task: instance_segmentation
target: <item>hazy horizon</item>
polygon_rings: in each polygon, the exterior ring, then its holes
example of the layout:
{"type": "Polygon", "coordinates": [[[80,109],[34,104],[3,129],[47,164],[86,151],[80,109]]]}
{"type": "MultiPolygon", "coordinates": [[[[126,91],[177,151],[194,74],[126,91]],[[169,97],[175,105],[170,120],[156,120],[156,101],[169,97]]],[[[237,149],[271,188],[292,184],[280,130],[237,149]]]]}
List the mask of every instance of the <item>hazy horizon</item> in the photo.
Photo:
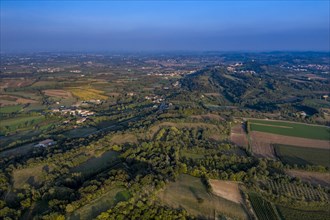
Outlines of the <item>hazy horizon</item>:
{"type": "Polygon", "coordinates": [[[142,1],[137,2],[129,1],[122,2],[114,1],[107,2],[101,1],[71,1],[59,2],[49,1],[45,2],[37,1],[1,1],[1,53],[20,52],[156,52],[176,51],[193,52],[198,51],[205,52],[209,51],[226,52],[261,52],[284,51],[329,51],[330,44],[329,21],[329,1],[286,1],[271,2],[251,1],[247,2],[239,1],[230,2],[226,1],[217,2],[213,1],[192,1],[170,2],[162,1],[158,2],[142,1]]]}

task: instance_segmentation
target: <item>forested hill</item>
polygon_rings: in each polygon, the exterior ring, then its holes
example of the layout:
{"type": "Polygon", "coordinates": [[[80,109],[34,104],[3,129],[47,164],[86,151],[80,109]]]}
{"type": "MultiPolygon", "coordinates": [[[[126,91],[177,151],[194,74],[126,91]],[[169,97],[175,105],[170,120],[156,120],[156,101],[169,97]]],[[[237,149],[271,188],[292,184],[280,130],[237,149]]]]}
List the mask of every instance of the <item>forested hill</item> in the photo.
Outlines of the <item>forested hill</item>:
{"type": "Polygon", "coordinates": [[[198,93],[207,99],[212,95],[213,104],[224,105],[231,105],[264,111],[273,111],[287,108],[294,109],[298,111],[304,111],[311,115],[318,113],[320,106],[312,105],[305,100],[312,98],[316,98],[318,91],[327,91],[329,80],[324,80],[320,81],[314,80],[311,82],[308,77],[300,76],[299,80],[297,76],[293,76],[278,68],[274,69],[254,62],[247,63],[229,66],[220,66],[208,67],[187,76],[181,80],[182,87],[188,91],[198,93]]]}

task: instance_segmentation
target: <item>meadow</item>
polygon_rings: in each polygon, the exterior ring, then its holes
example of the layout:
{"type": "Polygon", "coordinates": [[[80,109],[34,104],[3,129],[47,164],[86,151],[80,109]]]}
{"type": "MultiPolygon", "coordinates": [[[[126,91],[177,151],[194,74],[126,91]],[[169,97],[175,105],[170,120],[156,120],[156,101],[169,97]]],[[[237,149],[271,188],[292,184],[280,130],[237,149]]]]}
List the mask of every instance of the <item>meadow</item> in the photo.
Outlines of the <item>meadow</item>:
{"type": "Polygon", "coordinates": [[[107,151],[98,157],[94,157],[87,160],[87,161],[72,169],[71,172],[77,173],[81,173],[85,178],[87,178],[108,168],[116,164],[118,157],[118,153],[114,151],[107,151]]]}
{"type": "Polygon", "coordinates": [[[212,218],[216,217],[222,213],[226,216],[236,219],[249,219],[242,205],[228,200],[225,198],[214,195],[207,192],[206,188],[203,184],[199,178],[194,177],[187,175],[183,174],[178,177],[177,182],[172,182],[168,184],[163,192],[159,193],[159,197],[162,202],[172,207],[177,208],[182,207],[186,209],[189,213],[195,216],[203,216],[208,218],[212,218]]]}
{"type": "Polygon", "coordinates": [[[254,119],[247,122],[249,122],[249,126],[251,131],[257,131],[289,136],[307,138],[312,139],[329,140],[330,132],[330,127],[312,125],[299,123],[294,123],[281,121],[259,120],[254,119]]]}
{"type": "Polygon", "coordinates": [[[307,165],[321,165],[326,167],[330,167],[330,149],[325,149],[309,148],[297,146],[285,145],[278,144],[274,145],[276,156],[280,158],[281,161],[288,164],[293,165],[295,164],[304,166],[307,165]]]}
{"type": "Polygon", "coordinates": [[[68,217],[68,219],[73,220],[77,219],[82,220],[86,220],[96,218],[99,214],[100,213],[106,211],[117,203],[121,201],[125,201],[130,198],[130,196],[128,192],[125,188],[121,187],[115,187],[101,196],[96,199],[91,201],[86,205],[76,210],[72,215],[68,217]]]}
{"type": "Polygon", "coordinates": [[[43,175],[43,173],[44,165],[38,165],[36,166],[22,169],[14,170],[13,173],[13,179],[14,185],[13,183],[14,188],[23,188],[25,184],[36,186],[40,185],[43,181],[44,180],[43,175]]]}

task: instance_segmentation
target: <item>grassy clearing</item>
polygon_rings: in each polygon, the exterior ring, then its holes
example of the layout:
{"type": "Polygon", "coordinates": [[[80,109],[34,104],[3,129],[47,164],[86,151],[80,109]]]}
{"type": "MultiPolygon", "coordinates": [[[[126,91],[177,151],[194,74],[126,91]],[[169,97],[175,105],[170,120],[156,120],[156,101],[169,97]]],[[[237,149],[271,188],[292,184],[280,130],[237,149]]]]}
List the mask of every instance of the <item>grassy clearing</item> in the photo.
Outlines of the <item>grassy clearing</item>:
{"type": "Polygon", "coordinates": [[[24,185],[27,184],[35,186],[41,184],[43,180],[43,170],[45,166],[43,165],[40,165],[32,167],[16,170],[13,171],[13,175],[14,185],[13,183],[14,188],[23,188],[24,185]]]}
{"type": "Polygon", "coordinates": [[[269,202],[265,200],[257,194],[255,193],[250,193],[249,196],[252,206],[258,218],[258,219],[267,220],[278,220],[280,219],[276,210],[274,206],[269,202]]]}
{"type": "Polygon", "coordinates": [[[221,197],[216,196],[212,194],[208,193],[205,187],[199,178],[194,177],[187,175],[180,175],[175,183],[172,182],[168,184],[163,192],[159,193],[159,197],[162,202],[172,207],[177,208],[182,207],[187,210],[191,214],[197,216],[202,216],[208,218],[214,218],[219,216],[223,214],[229,217],[236,219],[249,219],[241,204],[233,202],[221,197]]]}
{"type": "Polygon", "coordinates": [[[85,177],[88,178],[88,177],[98,173],[110,167],[116,163],[118,158],[119,153],[118,153],[114,151],[107,151],[100,156],[98,157],[94,157],[90,159],[78,166],[72,169],[71,172],[80,173],[85,177]]]}
{"type": "Polygon", "coordinates": [[[321,165],[326,167],[330,167],[330,150],[325,149],[309,148],[296,146],[275,144],[275,150],[277,157],[279,157],[282,162],[292,165],[296,164],[299,165],[321,165]]]}
{"type": "Polygon", "coordinates": [[[199,159],[204,158],[204,155],[203,155],[199,153],[193,153],[188,150],[181,150],[180,152],[180,156],[183,157],[194,159],[199,159]]]}
{"type": "Polygon", "coordinates": [[[285,122],[279,121],[257,120],[249,120],[250,127],[251,131],[257,131],[270,133],[289,136],[306,138],[315,139],[325,140],[329,140],[330,133],[330,129],[329,127],[321,126],[316,126],[305,124],[285,122]]]}
{"type": "Polygon", "coordinates": [[[121,201],[125,201],[130,198],[130,194],[129,193],[125,188],[121,187],[117,187],[113,189],[112,189],[100,197],[92,201],[91,202],[75,211],[73,215],[68,218],[73,220],[77,219],[84,220],[92,219],[96,217],[101,213],[108,210],[109,209],[117,203],[121,201]]]}
{"type": "Polygon", "coordinates": [[[138,141],[136,135],[129,133],[125,133],[127,134],[118,134],[114,135],[111,139],[111,143],[113,144],[117,144],[120,145],[118,144],[131,143],[137,143],[138,141]]]}
{"type": "Polygon", "coordinates": [[[88,100],[97,99],[104,100],[108,98],[107,96],[103,95],[104,93],[103,91],[90,88],[70,88],[67,90],[73,94],[73,95],[77,97],[81,100],[88,100]]]}

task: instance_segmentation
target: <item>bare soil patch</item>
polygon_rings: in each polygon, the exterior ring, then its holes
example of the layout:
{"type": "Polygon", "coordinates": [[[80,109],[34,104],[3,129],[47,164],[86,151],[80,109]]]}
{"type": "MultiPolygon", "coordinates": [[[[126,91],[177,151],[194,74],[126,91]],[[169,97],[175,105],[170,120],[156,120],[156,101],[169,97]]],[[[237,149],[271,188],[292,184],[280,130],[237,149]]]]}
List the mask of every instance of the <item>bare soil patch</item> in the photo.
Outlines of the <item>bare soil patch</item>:
{"type": "Polygon", "coordinates": [[[210,183],[214,194],[221,197],[234,202],[237,203],[243,203],[243,200],[240,192],[239,185],[237,182],[230,181],[214,180],[209,180],[210,183]]]}
{"type": "Polygon", "coordinates": [[[305,182],[309,182],[312,184],[316,185],[320,184],[322,186],[330,187],[330,173],[324,173],[307,171],[297,170],[286,170],[286,174],[290,175],[289,176],[301,178],[300,179],[305,182]]]}
{"type": "Polygon", "coordinates": [[[274,134],[255,131],[253,131],[250,135],[253,141],[253,142],[269,144],[281,144],[298,146],[305,147],[313,148],[326,149],[330,149],[330,142],[326,140],[309,139],[305,138],[287,136],[274,134]]]}
{"type": "Polygon", "coordinates": [[[71,98],[72,96],[72,94],[68,91],[57,89],[48,89],[50,90],[45,90],[43,91],[45,95],[53,97],[67,98],[71,98]]]}
{"type": "Polygon", "coordinates": [[[276,159],[275,152],[273,146],[269,143],[260,141],[257,139],[253,139],[251,142],[252,147],[252,151],[254,155],[258,157],[267,158],[276,159]]]}
{"type": "Polygon", "coordinates": [[[230,140],[238,146],[240,146],[246,148],[248,147],[248,141],[245,130],[244,129],[244,125],[242,124],[238,124],[234,126],[233,126],[231,130],[230,140]]]}

